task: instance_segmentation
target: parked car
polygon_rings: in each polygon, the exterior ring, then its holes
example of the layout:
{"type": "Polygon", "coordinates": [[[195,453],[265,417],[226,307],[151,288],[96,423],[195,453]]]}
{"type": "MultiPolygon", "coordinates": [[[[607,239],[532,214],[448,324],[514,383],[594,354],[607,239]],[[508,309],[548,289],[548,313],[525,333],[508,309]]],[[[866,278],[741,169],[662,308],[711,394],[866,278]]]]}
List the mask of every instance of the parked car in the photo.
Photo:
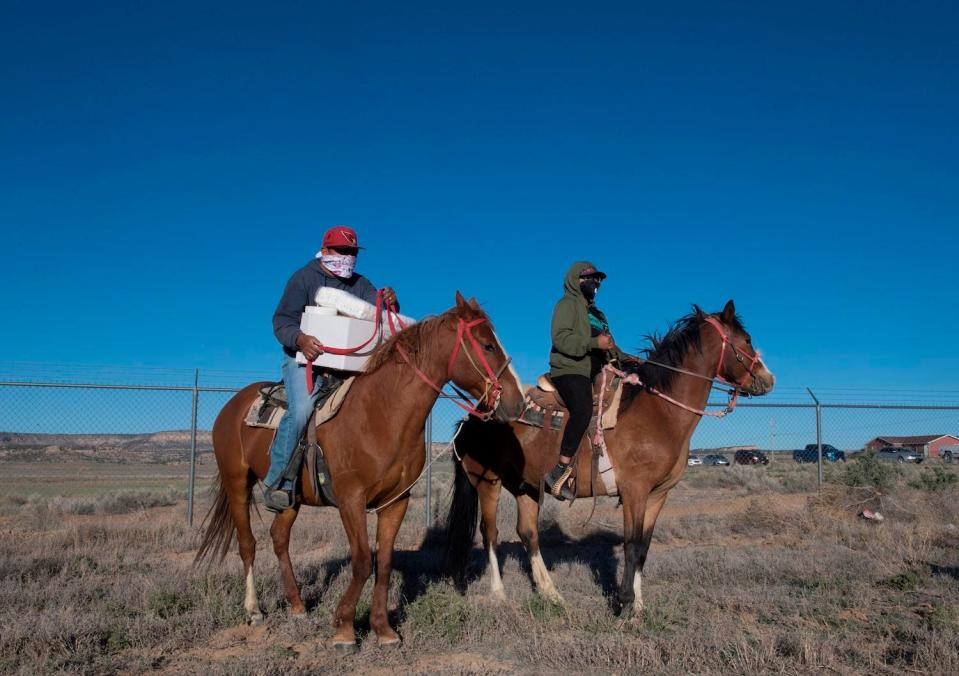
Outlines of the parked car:
{"type": "Polygon", "coordinates": [[[959,459],[959,446],[953,445],[951,446],[945,446],[941,448],[939,456],[943,463],[951,463],[958,459],[959,459]]]}
{"type": "Polygon", "coordinates": [[[703,459],[698,456],[689,456],[687,462],[688,466],[699,466],[703,465],[703,459]]]}
{"type": "MultiPolygon", "coordinates": [[[[818,461],[818,449],[817,444],[808,444],[802,449],[793,451],[793,460],[799,463],[814,463],[818,461]]],[[[823,460],[829,462],[846,461],[845,452],[840,450],[829,444],[822,444],[822,450],[823,460]]]]}
{"type": "Polygon", "coordinates": [[[769,459],[766,454],[758,451],[746,450],[740,450],[735,453],[734,458],[734,462],[737,464],[748,465],[753,465],[757,464],[768,465],[769,459]]]}
{"type": "Polygon", "coordinates": [[[887,446],[880,449],[877,454],[877,459],[884,461],[895,462],[902,464],[907,462],[920,463],[923,461],[923,455],[908,448],[891,446],[887,446]]]}
{"type": "Polygon", "coordinates": [[[726,466],[731,465],[729,461],[723,454],[711,454],[703,456],[702,460],[703,464],[707,466],[726,466]]]}

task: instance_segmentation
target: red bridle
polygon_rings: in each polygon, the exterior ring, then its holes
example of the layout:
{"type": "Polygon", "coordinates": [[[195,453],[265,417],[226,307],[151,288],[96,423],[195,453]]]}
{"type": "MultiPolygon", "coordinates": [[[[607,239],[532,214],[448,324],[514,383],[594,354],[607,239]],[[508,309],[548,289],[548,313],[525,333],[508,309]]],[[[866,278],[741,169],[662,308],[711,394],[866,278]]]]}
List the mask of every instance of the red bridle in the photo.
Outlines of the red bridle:
{"type": "MultiPolygon", "coordinates": [[[[469,339],[473,351],[485,370],[485,390],[475,405],[471,405],[467,396],[454,386],[462,401],[443,393],[441,388],[420,369],[415,365],[403,347],[397,343],[397,350],[402,357],[414,370],[421,379],[440,395],[449,398],[458,406],[468,413],[485,421],[492,417],[498,407],[503,389],[498,377],[508,366],[511,360],[508,356],[498,372],[494,372],[483,354],[482,348],[472,332],[473,328],[488,321],[486,317],[469,321],[459,318],[457,325],[457,337],[448,364],[446,380],[452,380],[453,367],[461,346],[474,369],[483,375],[470,353],[465,347],[464,336],[469,339]],[[479,411],[479,404],[485,400],[490,408],[485,412],[479,411]]],[[[392,303],[383,308],[383,291],[378,291],[376,299],[376,313],[373,334],[359,346],[348,348],[340,348],[325,346],[323,351],[338,355],[348,355],[358,352],[380,335],[382,326],[382,311],[385,310],[391,333],[395,334],[406,327],[392,303]]],[[[308,392],[313,392],[313,360],[306,363],[306,380],[308,392]]]]}
{"type": "MultiPolygon", "coordinates": [[[[482,347],[472,333],[473,328],[488,321],[487,318],[480,318],[470,321],[458,318],[456,340],[449,359],[447,368],[446,381],[452,381],[454,365],[461,346],[469,362],[478,373],[484,376],[485,387],[484,392],[477,400],[476,405],[470,404],[467,396],[453,385],[460,399],[444,394],[441,387],[419,368],[413,362],[401,345],[397,344],[397,351],[423,381],[441,396],[448,398],[468,414],[485,421],[491,419],[499,405],[503,388],[498,378],[508,366],[511,360],[508,356],[498,372],[494,371],[484,356],[482,347]],[[465,346],[464,336],[469,339],[473,352],[483,367],[482,372],[465,346]],[[485,400],[488,406],[488,411],[480,411],[479,406],[485,400]]],[[[390,306],[387,316],[392,332],[397,333],[393,323],[394,310],[390,306]]],[[[397,315],[396,320],[402,325],[397,315]]]]}

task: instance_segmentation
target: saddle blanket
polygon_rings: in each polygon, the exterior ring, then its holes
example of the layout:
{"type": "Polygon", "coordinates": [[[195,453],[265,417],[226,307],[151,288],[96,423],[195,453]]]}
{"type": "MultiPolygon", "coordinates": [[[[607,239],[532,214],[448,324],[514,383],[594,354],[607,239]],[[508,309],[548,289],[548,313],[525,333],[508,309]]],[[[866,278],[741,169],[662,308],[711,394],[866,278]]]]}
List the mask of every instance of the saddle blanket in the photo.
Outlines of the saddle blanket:
{"type": "MultiPolygon", "coordinates": [[[[245,418],[245,423],[252,427],[261,427],[276,430],[287,407],[287,401],[285,388],[282,382],[268,384],[260,389],[260,395],[251,405],[245,418]]],[[[326,396],[321,395],[316,404],[316,424],[318,425],[331,419],[337,414],[356,376],[354,376],[346,379],[326,396]]]]}

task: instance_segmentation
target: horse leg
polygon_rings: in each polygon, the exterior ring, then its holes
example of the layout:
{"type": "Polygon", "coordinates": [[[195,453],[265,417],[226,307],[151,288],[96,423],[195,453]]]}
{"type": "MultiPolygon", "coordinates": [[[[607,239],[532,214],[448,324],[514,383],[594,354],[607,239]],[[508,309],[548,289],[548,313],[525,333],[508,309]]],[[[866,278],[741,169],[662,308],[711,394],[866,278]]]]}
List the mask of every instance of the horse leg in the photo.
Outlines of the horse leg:
{"type": "Polygon", "coordinates": [[[244,566],[245,586],[244,608],[249,622],[253,627],[263,622],[264,617],[259,605],[256,592],[254,576],[254,563],[256,547],[256,541],[250,525],[250,496],[247,484],[247,476],[233,478],[227,485],[226,478],[222,479],[227,490],[230,512],[236,530],[239,554],[244,566]]]}
{"type": "Polygon", "coordinates": [[[635,608],[635,601],[639,592],[639,610],[642,606],[641,579],[638,568],[646,506],[648,495],[644,490],[640,499],[636,500],[623,499],[624,525],[624,566],[623,577],[619,593],[620,614],[629,617],[635,608]]]}
{"type": "Polygon", "coordinates": [[[270,529],[275,554],[277,558],[284,587],[284,593],[292,614],[296,616],[306,615],[306,609],[301,598],[298,584],[293,569],[289,553],[289,543],[292,526],[298,515],[299,504],[276,515],[270,529]]]}
{"type": "Polygon", "coordinates": [[[496,549],[498,542],[497,515],[497,508],[502,486],[499,480],[488,480],[482,477],[477,484],[481,510],[481,526],[484,548],[488,556],[491,581],[491,595],[494,599],[504,601],[506,597],[499,567],[496,549]]]}
{"type": "Polygon", "coordinates": [[[633,603],[633,610],[638,613],[642,611],[644,605],[642,591],[642,574],[649,550],[656,521],[666,499],[666,493],[664,492],[649,499],[647,505],[643,522],[643,533],[638,553],[637,568],[634,574],[633,588],[635,596],[633,603]]]}
{"type": "Polygon", "coordinates": [[[521,539],[529,557],[533,579],[537,590],[543,597],[554,603],[565,604],[564,600],[556,588],[547,569],[540,552],[538,526],[539,505],[538,501],[528,494],[522,493],[516,496],[517,504],[517,533],[521,539]]]}
{"type": "Polygon", "coordinates": [[[341,500],[340,515],[351,547],[351,559],[352,579],[338,606],[334,615],[334,625],[335,631],[332,641],[333,648],[341,652],[354,652],[357,647],[354,628],[356,606],[363,588],[372,573],[372,563],[364,507],[364,499],[361,493],[351,500],[341,500]]]}
{"type": "Polygon", "coordinates": [[[378,644],[383,647],[397,645],[401,642],[400,636],[390,627],[387,614],[388,604],[389,580],[391,573],[395,539],[408,507],[409,498],[407,497],[388,506],[378,514],[377,525],[376,573],[370,619],[371,627],[377,636],[378,644]]]}

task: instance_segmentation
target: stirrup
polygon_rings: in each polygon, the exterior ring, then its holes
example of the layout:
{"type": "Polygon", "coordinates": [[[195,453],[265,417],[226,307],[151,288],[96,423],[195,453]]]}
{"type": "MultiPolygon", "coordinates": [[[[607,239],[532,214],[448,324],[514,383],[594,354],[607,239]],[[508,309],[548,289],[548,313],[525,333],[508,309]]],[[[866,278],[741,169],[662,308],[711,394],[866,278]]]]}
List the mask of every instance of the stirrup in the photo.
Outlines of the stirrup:
{"type": "Polygon", "coordinates": [[[567,485],[567,483],[573,472],[573,465],[571,462],[558,478],[550,486],[551,472],[546,477],[547,490],[554,498],[561,499],[573,499],[574,495],[567,485]]]}

